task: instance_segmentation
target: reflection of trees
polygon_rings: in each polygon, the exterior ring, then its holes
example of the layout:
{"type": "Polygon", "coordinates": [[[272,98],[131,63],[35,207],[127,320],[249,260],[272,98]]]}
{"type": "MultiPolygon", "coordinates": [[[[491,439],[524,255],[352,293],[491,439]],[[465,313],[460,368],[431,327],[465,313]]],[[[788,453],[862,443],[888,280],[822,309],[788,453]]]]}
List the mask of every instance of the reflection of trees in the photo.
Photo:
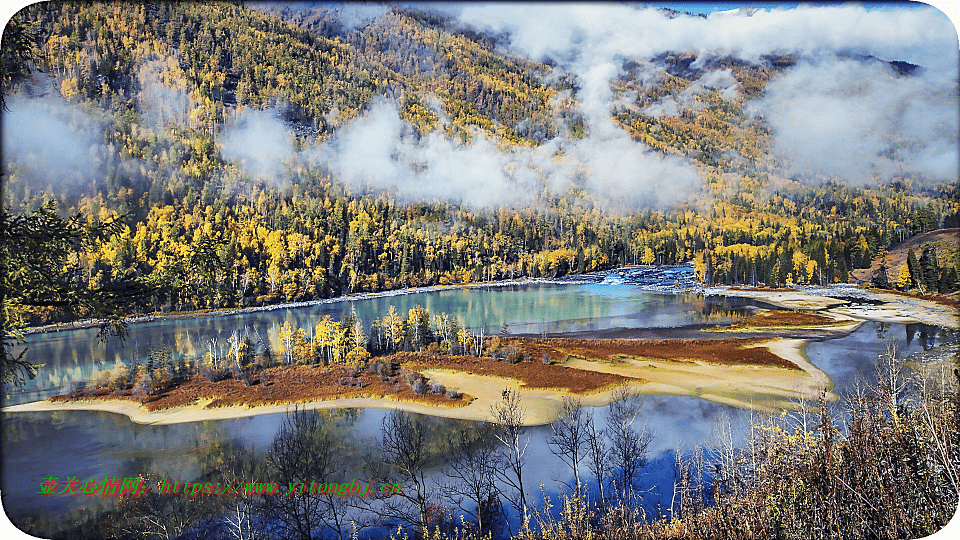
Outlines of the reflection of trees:
{"type": "MultiPolygon", "coordinates": [[[[238,507],[245,508],[248,501],[240,495],[199,495],[195,497],[182,495],[187,482],[227,486],[265,477],[263,458],[243,446],[242,440],[227,438],[223,422],[208,422],[171,427],[176,432],[166,434],[178,438],[192,437],[192,450],[172,464],[157,465],[154,453],[147,452],[127,460],[118,472],[124,477],[143,477],[152,490],[145,496],[120,498],[115,510],[104,520],[104,537],[153,538],[177,538],[195,531],[200,537],[228,527],[227,517],[238,507]],[[180,482],[179,493],[160,493],[157,487],[166,479],[174,488],[180,482]],[[193,454],[194,459],[182,459],[193,454]]],[[[249,532],[249,526],[243,532],[249,532]]]]}
{"type": "Polygon", "coordinates": [[[933,349],[936,345],[939,339],[940,342],[946,342],[953,333],[946,329],[941,328],[920,323],[905,324],[906,340],[908,346],[916,339],[923,350],[927,351],[933,349]]]}
{"type": "Polygon", "coordinates": [[[957,390],[960,374],[952,360],[917,364],[917,369],[908,369],[892,341],[874,364],[874,379],[843,399],[841,419],[836,418],[837,411],[822,400],[812,416],[807,413],[775,415],[753,422],[747,444],[724,460],[711,462],[700,450],[691,458],[677,457],[679,477],[676,489],[675,523],[683,523],[686,535],[655,535],[669,530],[666,521],[653,523],[650,537],[693,538],[743,537],[744,530],[759,538],[864,538],[921,538],[943,527],[956,511],[960,469],[960,431],[958,427],[960,400],[957,390]],[[724,462],[722,490],[708,475],[724,462]]]}
{"type": "Polygon", "coordinates": [[[351,501],[331,493],[324,495],[291,493],[291,485],[304,483],[309,491],[312,484],[339,483],[350,481],[346,477],[349,470],[344,434],[356,419],[356,412],[334,410],[308,411],[298,409],[287,416],[269,450],[266,461],[272,477],[270,481],[279,483],[280,494],[263,497],[260,507],[261,518],[270,524],[269,528],[262,531],[265,535],[280,538],[300,538],[305,540],[324,535],[331,534],[342,539],[350,532],[351,523],[347,519],[351,501]]]}
{"type": "Polygon", "coordinates": [[[882,341],[886,339],[887,332],[890,327],[890,323],[879,322],[875,322],[875,327],[877,338],[878,340],[882,341]]]}
{"type": "Polygon", "coordinates": [[[430,447],[431,430],[428,422],[421,416],[409,414],[399,410],[393,410],[383,419],[381,437],[378,444],[384,467],[378,478],[389,484],[401,484],[403,488],[401,492],[385,500],[380,509],[381,515],[391,521],[408,525],[420,530],[426,538],[431,520],[430,507],[436,505],[426,480],[427,468],[436,457],[430,447]]]}
{"type": "Polygon", "coordinates": [[[444,496],[461,511],[466,518],[476,521],[476,528],[481,535],[495,532],[503,517],[503,512],[496,484],[496,440],[493,435],[493,427],[490,423],[461,421],[449,431],[449,437],[442,454],[445,466],[444,475],[449,479],[440,486],[444,496]]]}

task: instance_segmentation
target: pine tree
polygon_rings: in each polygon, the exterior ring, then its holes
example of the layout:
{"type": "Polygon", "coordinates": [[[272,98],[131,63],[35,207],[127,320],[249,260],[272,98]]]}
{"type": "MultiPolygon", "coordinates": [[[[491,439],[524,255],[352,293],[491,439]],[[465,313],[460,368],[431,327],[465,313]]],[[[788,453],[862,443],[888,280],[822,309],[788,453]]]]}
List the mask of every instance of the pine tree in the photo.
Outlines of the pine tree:
{"type": "Polygon", "coordinates": [[[873,286],[877,288],[884,289],[889,289],[890,287],[889,279],[887,273],[887,267],[885,263],[881,262],[880,266],[874,273],[871,281],[873,286]]]}
{"type": "Polygon", "coordinates": [[[917,258],[913,249],[912,248],[908,250],[907,262],[906,263],[909,271],[910,281],[910,287],[915,288],[919,286],[921,282],[921,271],[918,259],[917,258]]]}
{"type": "Polygon", "coordinates": [[[924,287],[927,293],[930,294],[938,292],[939,278],[939,266],[936,249],[933,245],[929,244],[924,246],[919,262],[924,287]]]}

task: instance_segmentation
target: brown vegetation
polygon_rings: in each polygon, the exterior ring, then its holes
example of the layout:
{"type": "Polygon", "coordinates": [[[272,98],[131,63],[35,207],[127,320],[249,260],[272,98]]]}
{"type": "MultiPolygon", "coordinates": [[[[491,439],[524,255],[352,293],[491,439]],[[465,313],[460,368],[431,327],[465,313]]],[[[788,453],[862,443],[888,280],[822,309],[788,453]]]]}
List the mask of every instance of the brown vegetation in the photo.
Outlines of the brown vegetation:
{"type": "MultiPolygon", "coordinates": [[[[519,531],[505,531],[501,508],[514,496],[489,480],[498,466],[522,488],[521,468],[531,465],[523,455],[522,409],[517,393],[507,393],[498,408],[505,413],[493,424],[444,424],[440,430],[422,417],[395,411],[383,423],[372,463],[394,464],[391,470],[372,468],[357,476],[407,486],[405,496],[385,500],[400,529],[390,537],[473,540],[495,537],[535,540],[691,540],[705,538],[728,540],[783,539],[890,539],[923,537],[941,529],[956,512],[960,471],[960,369],[948,351],[907,368],[892,347],[877,359],[877,379],[835,409],[825,402],[799,412],[754,419],[745,445],[736,445],[731,424],[718,422],[716,446],[676,454],[674,476],[658,484],[671,502],[652,514],[640,504],[642,493],[620,488],[630,484],[623,471],[645,471],[647,433],[634,422],[639,411],[623,391],[601,425],[599,416],[580,414],[578,401],[566,399],[563,415],[552,426],[551,450],[568,457],[571,470],[606,478],[584,490],[569,486],[552,499],[541,484],[540,495],[519,499],[517,510],[530,516],[519,531]],[[477,512],[471,516],[461,512],[464,494],[445,485],[435,489],[423,481],[423,472],[432,462],[455,482],[477,481],[477,512]],[[457,452],[473,452],[457,459],[442,459],[457,452]]],[[[145,537],[145,531],[197,530],[197,537],[220,538],[281,516],[304,515],[313,523],[337,519],[332,505],[323,512],[287,503],[316,502],[317,498],[252,495],[243,499],[227,497],[162,497],[153,492],[145,497],[126,497],[100,515],[82,514],[68,534],[44,535],[65,538],[112,538],[145,537]]],[[[266,456],[247,463],[251,450],[214,440],[207,455],[216,468],[202,480],[228,484],[249,474],[289,481],[285,471],[301,472],[312,466],[307,478],[340,477],[345,463],[334,458],[348,454],[354,441],[338,436],[351,426],[350,413],[299,411],[289,415],[266,456]]],[[[401,363],[401,373],[423,363],[461,360],[401,352],[391,358],[401,363]]],[[[365,524],[385,515],[371,505],[354,508],[365,524]]],[[[287,366],[284,375],[334,372],[331,368],[287,366]]],[[[273,530],[257,537],[290,538],[289,530],[273,530]]],[[[515,367],[537,362],[503,363],[490,358],[476,361],[515,367]]],[[[348,525],[335,520],[330,527],[335,534],[348,525]]]]}
{"type": "Polygon", "coordinates": [[[464,406],[472,400],[470,396],[431,390],[420,372],[429,368],[515,379],[529,389],[552,389],[577,394],[593,393],[627,382],[642,382],[643,379],[573,368],[559,364],[572,357],[595,361],[618,362],[625,358],[662,360],[689,364],[696,361],[714,364],[770,366],[796,370],[797,366],[762,347],[753,346],[766,341],[761,338],[705,340],[659,340],[524,338],[495,339],[494,355],[510,350],[510,356],[504,360],[488,357],[442,355],[417,352],[400,352],[371,361],[369,369],[314,365],[286,365],[267,368],[251,374],[248,383],[241,379],[231,378],[214,382],[198,375],[154,395],[134,395],[134,390],[123,387],[104,387],[52,397],[50,401],[71,401],[89,399],[117,399],[135,401],[152,411],[188,405],[207,400],[206,408],[226,406],[253,406],[353,398],[387,398],[436,406],[464,406]],[[376,367],[381,364],[387,366],[387,374],[376,367]]]}
{"type": "Polygon", "coordinates": [[[745,318],[727,327],[730,329],[753,328],[809,327],[838,325],[838,321],[832,318],[814,313],[801,311],[787,311],[776,310],[762,312],[745,318]]]}
{"type": "Polygon", "coordinates": [[[820,538],[853,539],[876,538],[893,539],[925,537],[942,529],[957,510],[960,466],[960,395],[957,387],[960,377],[955,360],[948,359],[921,366],[918,371],[908,373],[893,349],[877,361],[877,381],[866,391],[846,400],[842,422],[824,402],[818,410],[795,416],[778,415],[752,425],[750,441],[739,449],[731,445],[697,450],[690,456],[676,456],[674,495],[668,515],[650,517],[643,509],[626,503],[606,511],[594,510],[584,497],[563,498],[560,519],[545,511],[535,520],[539,528],[522,538],[561,540],[600,538],[611,540],[681,540],[706,538],[736,540],[763,538],[793,539],[820,538]]]}
{"type": "MultiPolygon", "coordinates": [[[[375,374],[337,367],[289,365],[269,368],[253,375],[250,386],[237,379],[228,379],[213,383],[197,375],[170,390],[144,400],[143,406],[152,411],[193,404],[199,401],[210,400],[206,408],[226,406],[253,406],[353,398],[382,398],[387,397],[401,401],[410,401],[433,406],[459,407],[467,404],[474,398],[461,394],[455,400],[439,394],[418,394],[407,384],[391,378],[384,380],[375,374]]],[[[90,393],[75,393],[53,397],[50,401],[67,401],[87,399],[123,399],[138,402],[129,392],[113,393],[106,389],[98,389],[90,393]]]]}
{"type": "Polygon", "coordinates": [[[565,390],[574,394],[582,394],[594,392],[625,382],[640,382],[640,380],[617,375],[583,370],[545,363],[538,361],[523,361],[512,364],[495,360],[491,358],[464,356],[437,356],[420,353],[398,353],[392,357],[405,364],[424,369],[441,369],[459,371],[473,374],[511,378],[522,382],[526,389],[548,389],[565,390]]]}
{"type": "Polygon", "coordinates": [[[652,359],[688,363],[694,361],[725,365],[751,365],[781,367],[787,369],[799,369],[796,365],[770,352],[767,348],[754,346],[769,340],[765,338],[746,338],[707,340],[688,340],[672,339],[650,340],[614,339],[516,338],[500,340],[537,360],[547,355],[551,359],[563,362],[569,357],[576,357],[588,360],[617,361],[621,358],[652,359]]]}

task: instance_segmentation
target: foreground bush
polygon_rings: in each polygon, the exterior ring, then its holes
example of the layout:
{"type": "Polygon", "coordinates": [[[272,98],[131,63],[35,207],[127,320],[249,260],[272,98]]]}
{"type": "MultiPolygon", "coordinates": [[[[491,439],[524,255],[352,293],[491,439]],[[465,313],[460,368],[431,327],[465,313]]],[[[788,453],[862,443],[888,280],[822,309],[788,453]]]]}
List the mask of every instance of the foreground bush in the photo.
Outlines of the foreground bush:
{"type": "Polygon", "coordinates": [[[877,361],[877,381],[832,409],[823,402],[816,414],[785,414],[755,425],[745,449],[713,450],[708,456],[701,452],[677,462],[678,480],[670,516],[648,522],[641,510],[623,506],[593,516],[577,498],[564,502],[563,518],[547,521],[533,537],[556,539],[579,538],[640,539],[801,539],[822,538],[867,539],[905,539],[925,537],[942,529],[957,511],[960,476],[960,401],[957,390],[960,374],[956,357],[914,366],[909,375],[892,348],[877,361]],[[580,521],[592,520],[596,525],[588,530],[568,522],[571,518],[580,521]]]}

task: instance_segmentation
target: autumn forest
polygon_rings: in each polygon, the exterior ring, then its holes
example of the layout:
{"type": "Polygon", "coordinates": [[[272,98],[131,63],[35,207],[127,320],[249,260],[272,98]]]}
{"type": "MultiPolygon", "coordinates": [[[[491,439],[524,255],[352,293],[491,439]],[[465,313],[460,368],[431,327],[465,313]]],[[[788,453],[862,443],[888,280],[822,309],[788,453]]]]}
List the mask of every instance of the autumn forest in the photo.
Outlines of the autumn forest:
{"type": "MultiPolygon", "coordinates": [[[[6,205],[26,211],[48,202],[64,215],[80,214],[88,223],[123,222],[120,232],[74,263],[77,281],[93,289],[123,277],[159,285],[150,310],[183,311],[317,299],[357,292],[423,285],[489,281],[524,276],[550,278],[632,264],[696,263],[699,277],[709,282],[780,285],[845,282],[855,268],[864,268],[893,243],[930,230],[958,226],[960,215],[955,184],[938,184],[908,172],[882,185],[851,186],[830,180],[814,185],[791,180],[768,154],[770,128],[744,113],[746,104],[792,62],[790,58],[769,59],[759,66],[721,58],[712,69],[727,69],[743,92],[730,101],[714,89],[697,97],[700,106],[673,118],[643,115],[633,106],[613,116],[619,126],[660,153],[690,159],[704,179],[702,189],[678,205],[637,207],[574,185],[562,191],[543,186],[524,204],[475,205],[469,200],[414,200],[396,190],[345,182],[329,169],[290,159],[280,170],[264,173],[230,159],[221,139],[237,111],[273,108],[295,134],[293,145],[302,149],[325,139],[383,99],[392,100],[417,139],[436,132],[465,141],[483,135],[502,147],[536,146],[561,133],[575,141],[587,128],[570,88],[574,81],[548,65],[501,53],[491,38],[459,29],[449,20],[396,9],[372,25],[335,36],[321,21],[285,20],[229,3],[92,4],[58,3],[30,6],[19,16],[36,23],[40,51],[35,72],[13,100],[61,94],[59,106],[87,123],[83,152],[91,169],[41,173],[31,162],[44,152],[7,164],[6,205]]],[[[691,87],[690,58],[673,55],[656,59],[663,79],[638,89],[639,105],[691,87]]],[[[958,290],[956,252],[940,258],[935,287],[945,293],[958,290]]],[[[57,314],[37,312],[31,323],[56,321],[57,314]]],[[[637,87],[626,71],[614,87],[637,87]]]]}

